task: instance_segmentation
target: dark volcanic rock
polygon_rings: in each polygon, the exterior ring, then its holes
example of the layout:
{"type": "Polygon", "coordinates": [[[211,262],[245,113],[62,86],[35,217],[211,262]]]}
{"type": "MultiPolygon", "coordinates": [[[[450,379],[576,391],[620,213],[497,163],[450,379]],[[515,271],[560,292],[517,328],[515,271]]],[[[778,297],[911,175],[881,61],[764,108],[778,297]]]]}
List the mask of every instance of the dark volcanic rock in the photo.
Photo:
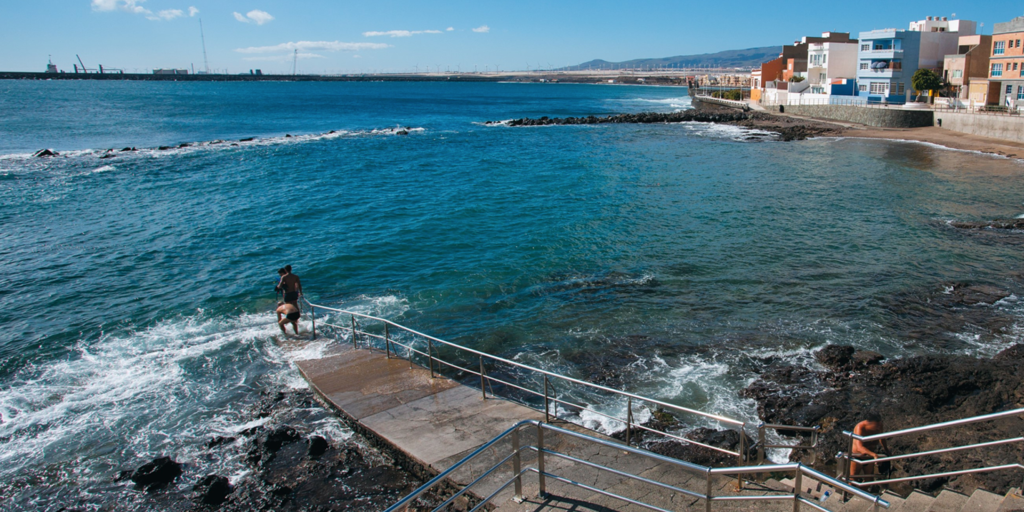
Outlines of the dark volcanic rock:
{"type": "Polygon", "coordinates": [[[1024,219],[1001,219],[988,222],[950,222],[951,226],[962,229],[1013,229],[1024,230],[1024,219]]]}
{"type": "Polygon", "coordinates": [[[232,488],[227,478],[216,475],[208,475],[193,487],[197,500],[206,505],[215,506],[219,505],[225,501],[227,497],[231,492],[232,488]]]}
{"type": "MultiPolygon", "coordinates": [[[[669,113],[655,113],[651,112],[631,114],[624,114],[601,117],[590,116],[584,117],[550,118],[546,117],[513,119],[508,121],[487,121],[487,125],[505,125],[513,127],[561,125],[628,124],[656,124],[690,122],[702,122],[727,124],[777,133],[780,140],[789,141],[821,136],[833,136],[841,134],[844,128],[824,122],[802,120],[760,112],[748,112],[711,105],[700,104],[699,108],[669,113]]],[[[762,140],[754,136],[751,140],[762,140]]]]}
{"type": "MultiPolygon", "coordinates": [[[[707,466],[729,466],[736,465],[738,461],[735,455],[693,444],[673,440],[669,441],[653,441],[644,447],[656,453],[707,466]]],[[[739,451],[740,433],[734,430],[718,430],[701,427],[693,430],[684,435],[685,438],[707,445],[726,450],[739,451]]],[[[752,442],[748,436],[745,440],[745,446],[749,448],[752,442]]]]}
{"type": "Polygon", "coordinates": [[[183,473],[181,464],[168,457],[160,457],[140,467],[131,474],[130,479],[138,485],[145,487],[159,487],[168,484],[183,473]]]}
{"type": "Polygon", "coordinates": [[[853,346],[849,346],[829,345],[815,353],[815,357],[818,362],[827,367],[834,369],[839,369],[847,367],[850,363],[855,350],[853,346]]]}
{"type": "Polygon", "coordinates": [[[49,149],[43,149],[38,151],[33,154],[34,157],[48,157],[59,156],[59,153],[56,152],[49,149]]]}
{"type": "Polygon", "coordinates": [[[330,446],[326,439],[321,436],[314,436],[309,439],[307,454],[310,458],[317,458],[324,454],[330,446]]]}
{"type": "MultiPolygon", "coordinates": [[[[879,364],[875,354],[856,353],[846,357],[852,350],[847,347],[828,347],[816,356],[830,368],[822,373],[796,366],[777,366],[766,372],[741,394],[757,401],[759,418],[768,423],[823,427],[816,459],[833,465],[835,453],[848,450],[840,431],[848,431],[870,411],[879,411],[889,431],[1018,408],[1024,404],[1024,345],[1015,345],[991,359],[978,359],[960,356],[919,356],[888,360],[879,364]],[[869,365],[857,365],[858,355],[865,361],[874,361],[869,365]]],[[[1024,428],[1024,419],[1014,417],[931,432],[925,435],[900,437],[889,441],[891,452],[900,454],[1014,437],[1024,428]]],[[[893,462],[893,477],[953,471],[972,466],[1024,463],[1024,455],[1018,450],[1007,450],[996,447],[893,462]]],[[[978,487],[999,493],[1019,484],[1019,476],[1003,472],[952,477],[913,484],[922,489],[946,484],[968,494],[978,487]]],[[[806,453],[794,452],[792,460],[805,460],[806,453]]]]}

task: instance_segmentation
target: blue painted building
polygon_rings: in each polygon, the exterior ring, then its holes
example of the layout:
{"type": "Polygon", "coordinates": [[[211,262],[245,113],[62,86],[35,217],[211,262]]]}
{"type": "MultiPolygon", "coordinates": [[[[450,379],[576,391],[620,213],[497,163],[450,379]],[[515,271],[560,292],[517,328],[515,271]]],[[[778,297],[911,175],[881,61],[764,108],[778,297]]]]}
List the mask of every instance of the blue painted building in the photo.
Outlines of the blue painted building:
{"type": "Polygon", "coordinates": [[[904,104],[918,93],[912,89],[912,77],[917,70],[922,68],[935,70],[940,76],[945,55],[956,53],[959,36],[975,34],[976,23],[968,20],[951,20],[930,16],[923,20],[910,23],[910,29],[884,29],[859,33],[857,81],[857,95],[866,98],[869,103],[879,103],[904,104]]]}
{"type": "Polygon", "coordinates": [[[899,104],[906,102],[912,76],[918,69],[920,51],[921,33],[916,31],[891,29],[884,29],[859,33],[859,42],[857,80],[858,96],[866,97],[869,103],[885,102],[899,104]]]}

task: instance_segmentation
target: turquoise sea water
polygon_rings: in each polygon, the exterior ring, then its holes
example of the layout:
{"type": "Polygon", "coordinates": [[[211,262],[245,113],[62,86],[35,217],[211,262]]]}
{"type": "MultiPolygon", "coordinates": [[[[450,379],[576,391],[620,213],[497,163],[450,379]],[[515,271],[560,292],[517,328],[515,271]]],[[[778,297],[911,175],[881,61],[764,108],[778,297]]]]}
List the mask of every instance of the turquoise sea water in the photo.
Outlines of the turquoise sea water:
{"type": "MultiPolygon", "coordinates": [[[[846,343],[892,356],[936,352],[989,355],[1022,338],[1020,234],[961,233],[946,222],[1016,217],[1024,213],[1024,165],[1016,161],[908,143],[827,138],[785,144],[738,128],[697,123],[517,128],[483,126],[484,121],[520,117],[596,115],[689,108],[684,88],[534,84],[0,82],[0,87],[0,326],[0,498],[23,504],[101,503],[130,493],[110,476],[164,453],[228,475],[242,467],[234,460],[197,460],[201,445],[214,435],[241,430],[242,410],[263,390],[304,386],[288,361],[315,356],[324,343],[292,351],[278,347],[270,317],[276,268],[290,263],[315,301],[385,316],[424,332],[521,361],[587,378],[608,359],[617,364],[615,386],[676,403],[753,420],[754,404],[736,397],[770,357],[810,361],[810,352],[826,343],[846,343]],[[970,323],[950,327],[928,313],[926,304],[956,283],[989,284],[1015,293],[997,304],[980,306],[1013,321],[999,333],[970,323]],[[29,155],[49,147],[63,156],[43,160],[29,155]],[[104,149],[139,148],[102,160],[104,149]],[[161,151],[158,146],[229,141],[161,151]],[[410,127],[409,135],[395,135],[395,126],[410,127]]],[[[347,435],[339,426],[324,425],[325,433],[341,440],[347,435]]]]}

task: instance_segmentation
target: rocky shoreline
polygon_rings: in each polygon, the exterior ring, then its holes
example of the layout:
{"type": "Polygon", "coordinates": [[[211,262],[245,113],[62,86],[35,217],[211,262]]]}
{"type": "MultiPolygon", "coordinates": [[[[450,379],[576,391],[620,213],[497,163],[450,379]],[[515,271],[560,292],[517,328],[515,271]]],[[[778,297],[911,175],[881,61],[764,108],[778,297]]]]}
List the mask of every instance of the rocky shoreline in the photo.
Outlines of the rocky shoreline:
{"type": "MultiPolygon", "coordinates": [[[[315,432],[311,425],[333,415],[318,402],[311,391],[263,393],[260,401],[248,411],[252,420],[270,418],[267,422],[230,436],[217,436],[207,441],[201,460],[180,462],[170,457],[159,457],[137,468],[124,470],[114,480],[134,490],[142,509],[249,511],[324,511],[333,510],[378,511],[386,508],[425,482],[425,476],[407,470],[386,450],[379,450],[357,435],[344,442],[331,442],[315,432]],[[232,482],[228,475],[206,474],[203,461],[217,459],[240,459],[245,468],[241,477],[232,482]]],[[[437,495],[426,500],[440,503],[437,495]]]]}
{"type": "Polygon", "coordinates": [[[700,108],[667,113],[648,112],[633,114],[623,114],[599,117],[593,116],[557,118],[544,117],[538,118],[522,118],[503,121],[489,121],[484,124],[491,126],[527,127],[548,126],[616,124],[663,124],[689,122],[717,123],[776,133],[781,141],[803,140],[813,137],[832,137],[844,135],[846,129],[838,125],[822,122],[805,120],[759,112],[746,112],[714,105],[701,104],[700,108]]]}

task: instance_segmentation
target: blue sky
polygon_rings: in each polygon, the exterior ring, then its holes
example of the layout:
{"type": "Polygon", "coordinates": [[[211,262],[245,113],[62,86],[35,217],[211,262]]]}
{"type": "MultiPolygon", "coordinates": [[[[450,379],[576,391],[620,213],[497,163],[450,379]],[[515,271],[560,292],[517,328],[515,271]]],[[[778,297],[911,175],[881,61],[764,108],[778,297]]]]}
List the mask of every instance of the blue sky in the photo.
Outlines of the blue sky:
{"type": "Polygon", "coordinates": [[[390,1],[304,0],[5,0],[0,7],[0,70],[43,71],[49,54],[60,69],[71,70],[77,53],[91,69],[98,64],[131,72],[170,67],[202,69],[203,61],[198,19],[203,22],[210,69],[236,73],[259,67],[267,72],[291,72],[294,49],[299,49],[299,72],[322,73],[423,70],[425,66],[466,70],[520,69],[567,65],[598,58],[611,61],[711,52],[788,43],[802,36],[828,31],[858,31],[892,27],[905,28],[909,22],[929,15],[957,17],[985,23],[982,32],[990,34],[992,24],[1024,14],[1024,10],[1011,2],[937,1],[915,5],[905,1],[882,4],[844,3],[786,3],[753,1],[717,2],[565,0],[390,1]]]}

